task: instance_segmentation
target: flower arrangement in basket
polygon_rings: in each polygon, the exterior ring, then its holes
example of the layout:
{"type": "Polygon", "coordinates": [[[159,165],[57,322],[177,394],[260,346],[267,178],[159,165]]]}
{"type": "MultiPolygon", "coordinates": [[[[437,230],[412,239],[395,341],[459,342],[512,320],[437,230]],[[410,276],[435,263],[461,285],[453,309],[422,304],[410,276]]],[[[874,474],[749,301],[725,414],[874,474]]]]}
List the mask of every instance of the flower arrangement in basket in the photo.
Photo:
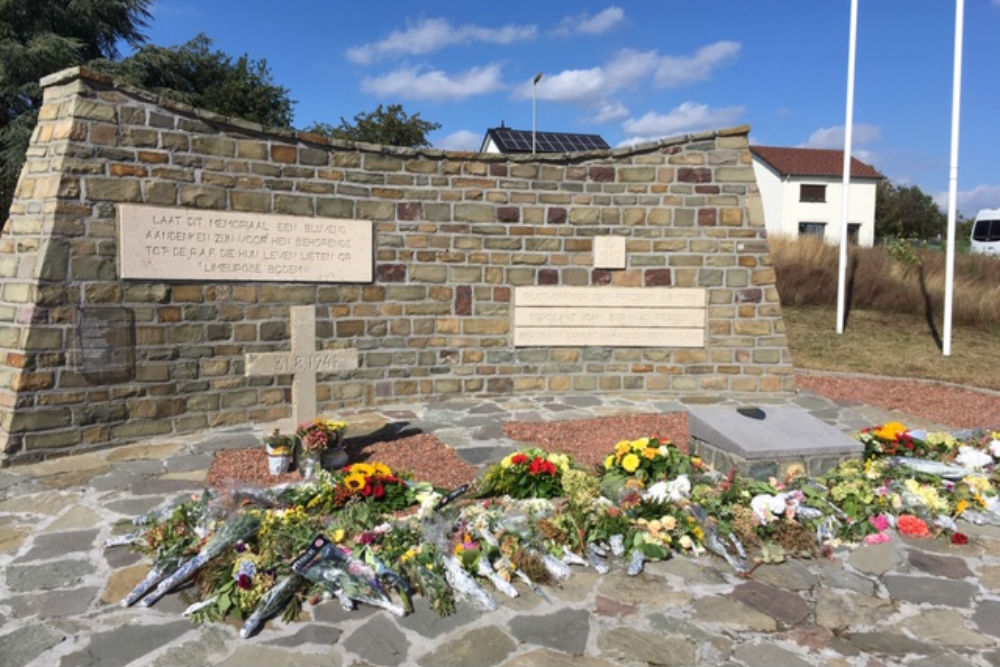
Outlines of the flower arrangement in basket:
{"type": "Polygon", "coordinates": [[[288,472],[294,457],[295,445],[295,436],[281,434],[279,429],[275,428],[272,434],[266,438],[264,443],[268,458],[269,472],[274,475],[282,474],[288,472]]]}
{"type": "Polygon", "coordinates": [[[346,421],[337,421],[320,417],[300,425],[296,433],[302,444],[300,455],[300,466],[304,477],[311,478],[316,467],[340,467],[347,463],[347,457],[341,445],[344,433],[349,425],[346,421]]]}

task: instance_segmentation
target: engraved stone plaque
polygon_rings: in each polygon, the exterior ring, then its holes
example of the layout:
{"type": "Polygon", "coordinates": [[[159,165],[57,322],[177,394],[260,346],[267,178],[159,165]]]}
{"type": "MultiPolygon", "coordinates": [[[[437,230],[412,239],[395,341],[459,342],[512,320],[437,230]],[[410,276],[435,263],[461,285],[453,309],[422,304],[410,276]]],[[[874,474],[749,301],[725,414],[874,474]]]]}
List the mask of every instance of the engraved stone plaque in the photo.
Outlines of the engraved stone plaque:
{"type": "Polygon", "coordinates": [[[627,261],[626,258],[626,239],[622,236],[600,236],[593,239],[593,265],[595,268],[618,269],[625,269],[627,261]]]}
{"type": "Polygon", "coordinates": [[[134,314],[131,309],[119,307],[81,307],[76,310],[78,315],[76,331],[76,353],[80,371],[87,381],[97,384],[132,380],[135,373],[135,343],[134,314]]]}
{"type": "Polygon", "coordinates": [[[640,288],[559,286],[555,287],[528,286],[515,289],[513,316],[514,346],[696,347],[704,347],[707,316],[707,291],[703,288],[640,288]]]}
{"type": "Polygon", "coordinates": [[[364,283],[373,281],[372,221],[157,207],[122,204],[118,209],[120,277],[124,279],[213,280],[364,283]]]}

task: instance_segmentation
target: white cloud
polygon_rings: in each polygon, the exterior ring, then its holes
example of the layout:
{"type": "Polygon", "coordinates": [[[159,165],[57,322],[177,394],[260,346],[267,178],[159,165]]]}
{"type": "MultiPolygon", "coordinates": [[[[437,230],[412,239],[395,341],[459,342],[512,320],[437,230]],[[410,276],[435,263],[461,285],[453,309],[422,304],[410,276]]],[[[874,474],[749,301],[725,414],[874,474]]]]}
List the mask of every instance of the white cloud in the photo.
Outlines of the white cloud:
{"type": "Polygon", "coordinates": [[[673,56],[663,56],[658,64],[654,80],[659,87],[671,88],[687,83],[706,80],[710,77],[714,69],[735,59],[741,50],[741,43],[732,41],[721,41],[701,47],[694,55],[677,57],[673,56]]]}
{"type": "Polygon", "coordinates": [[[559,35],[584,34],[601,34],[610,30],[625,19],[625,11],[620,7],[613,5],[592,16],[587,11],[577,15],[564,17],[559,25],[553,32],[559,35]]]}
{"type": "MultiPolygon", "coordinates": [[[[843,150],[845,135],[845,125],[839,125],[826,128],[820,128],[813,132],[805,143],[799,145],[799,147],[810,148],[826,148],[843,150]]],[[[876,125],[864,124],[854,124],[852,135],[852,153],[854,147],[869,144],[882,138],[882,128],[876,125]]]]}
{"type": "MultiPolygon", "coordinates": [[[[660,55],[656,50],[640,51],[626,48],[621,50],[609,61],[602,65],[585,69],[569,69],[544,77],[537,86],[538,99],[592,106],[604,104],[618,91],[633,88],[650,79],[657,87],[672,87],[709,78],[715,68],[731,60],[741,50],[738,42],[717,42],[701,48],[695,54],[687,56],[660,55]]],[[[516,89],[515,96],[521,98],[530,98],[532,94],[532,83],[530,79],[516,89]]]]}
{"type": "Polygon", "coordinates": [[[746,110],[744,106],[736,106],[713,108],[706,104],[700,104],[693,102],[685,102],[664,115],[651,111],[638,118],[629,119],[623,123],[623,128],[628,136],[620,145],[628,145],[650,141],[664,137],[730,126],[737,122],[746,110]]]}
{"type": "Polygon", "coordinates": [[[436,147],[448,150],[468,150],[477,151],[481,146],[484,134],[462,129],[452,133],[442,138],[436,143],[436,147]]]}
{"type": "MultiPolygon", "coordinates": [[[[968,217],[974,217],[980,209],[991,208],[1000,208],[1000,185],[979,185],[969,190],[959,190],[957,194],[957,208],[968,217]]],[[[944,191],[936,195],[935,200],[942,209],[947,210],[948,200],[948,193],[944,191]]],[[[1000,4],[999,0],[994,4],[1000,4]]]]}
{"type": "Polygon", "coordinates": [[[364,78],[361,83],[362,91],[385,98],[422,99],[439,101],[444,100],[455,100],[488,93],[503,88],[501,77],[501,64],[492,64],[485,66],[471,68],[463,72],[452,75],[440,70],[427,70],[415,67],[402,67],[383,75],[364,78]]]}
{"type": "Polygon", "coordinates": [[[395,30],[381,40],[350,48],[346,52],[347,58],[351,61],[365,66],[383,58],[427,54],[454,44],[466,44],[476,42],[482,42],[498,44],[508,44],[518,41],[534,39],[537,35],[537,26],[510,24],[497,27],[487,27],[470,24],[455,26],[446,18],[424,18],[403,30],[395,30]]]}
{"type": "Polygon", "coordinates": [[[587,119],[587,122],[596,123],[605,123],[620,120],[628,116],[629,111],[625,105],[617,101],[615,102],[608,102],[601,105],[598,109],[595,115],[587,119]]]}

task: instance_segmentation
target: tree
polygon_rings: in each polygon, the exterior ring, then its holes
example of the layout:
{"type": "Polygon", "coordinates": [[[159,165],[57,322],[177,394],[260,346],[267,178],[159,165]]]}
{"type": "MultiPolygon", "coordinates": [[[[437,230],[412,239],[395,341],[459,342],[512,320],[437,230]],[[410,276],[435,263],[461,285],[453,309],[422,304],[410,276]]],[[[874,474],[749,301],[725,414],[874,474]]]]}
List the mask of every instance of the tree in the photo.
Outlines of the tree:
{"type": "Polygon", "coordinates": [[[247,54],[235,59],[222,51],[211,49],[212,42],[205,34],[200,34],[183,45],[168,47],[150,45],[144,46],[128,58],[118,61],[104,59],[91,63],[93,67],[118,79],[155,92],[165,97],[224,115],[238,117],[271,127],[290,128],[293,116],[292,105],[288,89],[275,84],[266,60],[251,60],[247,54]]]}
{"type": "Polygon", "coordinates": [[[41,103],[40,78],[53,72],[98,58],[118,58],[117,45],[122,40],[134,47],[140,45],[145,39],[141,31],[150,17],[149,6],[153,0],[1,0],[0,5],[0,212],[5,220],[41,103]]]}
{"type": "Polygon", "coordinates": [[[917,186],[902,186],[883,180],[878,183],[876,194],[875,223],[875,234],[880,238],[890,237],[926,240],[938,238],[946,230],[947,218],[930,195],[925,193],[917,186]]]}
{"type": "Polygon", "coordinates": [[[340,126],[335,127],[327,123],[314,123],[307,131],[349,141],[360,141],[378,144],[411,147],[429,146],[427,133],[440,128],[440,124],[422,119],[419,112],[409,116],[401,104],[393,104],[385,108],[380,104],[376,110],[368,113],[361,112],[355,115],[353,125],[341,117],[340,126]]]}

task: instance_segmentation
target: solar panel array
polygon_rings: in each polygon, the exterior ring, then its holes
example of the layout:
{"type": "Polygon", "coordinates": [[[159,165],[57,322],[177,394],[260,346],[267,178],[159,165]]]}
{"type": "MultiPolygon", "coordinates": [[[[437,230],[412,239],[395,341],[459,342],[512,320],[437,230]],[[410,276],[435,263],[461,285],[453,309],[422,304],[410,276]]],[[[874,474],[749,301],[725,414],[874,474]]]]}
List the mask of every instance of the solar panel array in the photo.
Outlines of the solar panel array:
{"type": "MultiPolygon", "coordinates": [[[[573,152],[610,149],[609,145],[597,134],[583,134],[548,132],[536,132],[536,152],[573,152]]],[[[491,128],[490,133],[500,150],[505,153],[524,152],[532,152],[532,132],[507,128],[491,128]]]]}

